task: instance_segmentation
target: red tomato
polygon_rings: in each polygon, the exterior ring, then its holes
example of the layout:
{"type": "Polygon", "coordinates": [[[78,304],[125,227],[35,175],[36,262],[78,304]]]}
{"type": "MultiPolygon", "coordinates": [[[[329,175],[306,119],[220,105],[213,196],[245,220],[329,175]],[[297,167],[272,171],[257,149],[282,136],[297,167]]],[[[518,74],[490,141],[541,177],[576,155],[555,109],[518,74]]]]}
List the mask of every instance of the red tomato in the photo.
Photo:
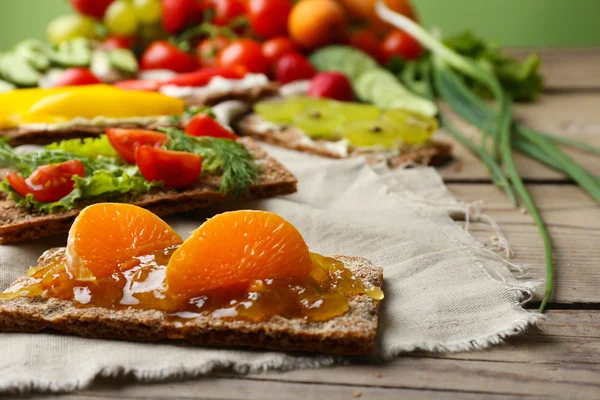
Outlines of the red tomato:
{"type": "Polygon", "coordinates": [[[150,146],[137,146],[135,154],[136,162],[142,175],[149,181],[162,181],[165,187],[172,188],[178,188],[192,185],[196,181],[202,170],[202,158],[198,155],[185,152],[171,151],[150,146]]]}
{"type": "Polygon", "coordinates": [[[222,77],[228,79],[239,79],[243,78],[247,71],[243,66],[233,66],[235,67],[223,68],[207,68],[193,72],[179,74],[163,83],[166,84],[181,86],[189,86],[198,87],[207,85],[214,77],[222,77]]]}
{"type": "Polygon", "coordinates": [[[263,55],[267,58],[269,62],[274,63],[278,61],[282,56],[291,53],[295,53],[299,51],[299,50],[295,43],[288,37],[283,36],[279,36],[268,40],[262,44],[262,49],[263,55]]]}
{"type": "Polygon", "coordinates": [[[212,7],[214,11],[214,17],[212,22],[217,25],[221,26],[225,26],[229,24],[236,18],[245,14],[246,12],[246,6],[244,0],[210,0],[209,7],[212,7]]]}
{"type": "Polygon", "coordinates": [[[171,70],[180,73],[193,71],[198,68],[198,64],[195,58],[191,55],[184,52],[174,45],[166,41],[159,40],[152,43],[144,52],[141,58],[140,65],[142,70],[163,69],[171,70]]]}
{"type": "Polygon", "coordinates": [[[239,65],[244,66],[249,72],[266,74],[269,69],[269,63],[262,52],[261,44],[254,40],[242,38],[236,40],[231,43],[220,52],[218,56],[218,64],[221,68],[239,65]]]}
{"type": "Polygon", "coordinates": [[[55,83],[55,87],[74,86],[90,85],[102,83],[89,69],[85,68],[70,68],[65,70],[55,83]]]}
{"type": "Polygon", "coordinates": [[[324,71],[316,75],[311,81],[310,87],[308,92],[309,96],[319,98],[329,98],[341,101],[345,101],[349,102],[354,100],[355,94],[349,79],[344,75],[338,72],[330,71],[324,71]]]}
{"type": "Polygon", "coordinates": [[[230,43],[230,39],[225,36],[221,35],[216,36],[211,38],[207,38],[201,41],[196,48],[196,53],[201,66],[204,67],[213,67],[217,66],[217,54],[230,43]]]}
{"type": "Polygon", "coordinates": [[[290,0],[248,0],[248,14],[253,32],[258,36],[266,39],[287,34],[287,30],[288,18],[292,8],[292,4],[290,0]]]}
{"type": "Polygon", "coordinates": [[[162,25],[165,30],[170,33],[178,33],[190,25],[202,22],[203,11],[201,2],[197,0],[162,0],[162,25]]]}
{"type": "Polygon", "coordinates": [[[95,18],[102,19],[106,11],[109,6],[114,0],[71,0],[72,6],[80,13],[95,18]]]}
{"type": "Polygon", "coordinates": [[[398,56],[406,60],[413,60],[419,58],[422,52],[421,46],[411,35],[399,30],[394,30],[387,35],[381,45],[381,50],[383,54],[383,59],[384,63],[388,63],[393,56],[398,56]]]}
{"type": "Polygon", "coordinates": [[[360,50],[369,55],[378,61],[382,60],[383,56],[380,43],[376,35],[371,31],[365,29],[354,32],[350,37],[349,40],[350,45],[360,50]]]}
{"type": "Polygon", "coordinates": [[[152,80],[126,80],[124,81],[119,81],[112,84],[115,86],[125,90],[143,91],[147,91],[154,92],[159,90],[163,82],[152,80]]]}
{"type": "Polygon", "coordinates": [[[123,159],[130,163],[134,163],[136,161],[135,156],[135,149],[141,145],[150,145],[156,147],[160,146],[167,140],[167,134],[149,130],[116,128],[110,128],[106,130],[107,138],[112,146],[123,159]]]}
{"type": "Polygon", "coordinates": [[[105,50],[124,49],[131,49],[133,45],[134,39],[133,37],[128,37],[110,36],[105,39],[102,43],[100,47],[105,50]]]}
{"type": "Polygon", "coordinates": [[[75,182],[71,179],[75,175],[82,177],[85,176],[85,168],[82,162],[78,160],[71,160],[58,164],[51,164],[38,167],[28,178],[24,178],[14,172],[8,173],[7,178],[9,183],[20,195],[25,196],[28,194],[32,194],[35,200],[43,202],[52,202],[57,201],[71,193],[73,191],[75,182]]]}
{"type": "Polygon", "coordinates": [[[277,81],[283,84],[299,80],[311,79],[316,73],[315,69],[306,57],[298,53],[293,53],[291,54],[287,54],[280,58],[276,64],[275,73],[277,81]]]}
{"type": "Polygon", "coordinates": [[[236,134],[230,131],[209,115],[205,113],[199,113],[192,118],[185,127],[185,133],[197,137],[210,137],[230,139],[234,140],[238,138],[236,134]]]}

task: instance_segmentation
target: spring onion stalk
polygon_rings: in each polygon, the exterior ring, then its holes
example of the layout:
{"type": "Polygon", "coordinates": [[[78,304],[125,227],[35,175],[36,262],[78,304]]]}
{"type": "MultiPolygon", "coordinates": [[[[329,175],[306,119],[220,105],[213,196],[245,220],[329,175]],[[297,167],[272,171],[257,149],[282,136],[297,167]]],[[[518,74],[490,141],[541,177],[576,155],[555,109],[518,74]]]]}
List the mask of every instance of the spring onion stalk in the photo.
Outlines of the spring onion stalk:
{"type": "MultiPolygon", "coordinates": [[[[576,182],[593,198],[600,203],[600,184],[598,178],[583,168],[554,144],[546,135],[543,135],[521,124],[515,124],[515,130],[519,133],[512,142],[517,142],[525,139],[537,146],[540,151],[536,154],[544,154],[541,159],[536,157],[539,161],[549,164],[544,161],[549,158],[553,160],[553,164],[555,168],[563,172],[576,182]]],[[[463,102],[456,101],[452,102],[453,109],[466,120],[484,130],[485,128],[484,122],[495,112],[490,108],[467,88],[459,77],[452,71],[448,69],[443,69],[443,75],[446,80],[457,93],[456,96],[460,98],[463,102]]]]}
{"type": "MultiPolygon", "coordinates": [[[[534,202],[526,188],[521,178],[514,162],[510,131],[511,129],[512,120],[508,118],[503,118],[500,124],[500,129],[506,131],[502,137],[501,148],[503,161],[510,179],[516,191],[534,220],[542,237],[544,247],[546,270],[546,287],[543,299],[539,309],[540,313],[544,311],[553,291],[554,285],[554,264],[552,243],[546,226],[534,202]]],[[[504,108],[512,109],[512,101],[506,97],[504,108]]]]}

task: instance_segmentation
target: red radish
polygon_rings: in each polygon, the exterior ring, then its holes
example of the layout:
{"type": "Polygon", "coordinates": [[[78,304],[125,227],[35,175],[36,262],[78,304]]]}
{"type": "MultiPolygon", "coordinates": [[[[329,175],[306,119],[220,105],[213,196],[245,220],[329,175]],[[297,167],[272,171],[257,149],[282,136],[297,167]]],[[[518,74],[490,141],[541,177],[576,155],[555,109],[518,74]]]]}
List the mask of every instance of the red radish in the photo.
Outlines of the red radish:
{"type": "Polygon", "coordinates": [[[341,101],[353,101],[355,97],[354,91],[348,78],[344,75],[340,73],[331,71],[326,71],[318,74],[311,80],[311,82],[308,94],[312,97],[323,98],[329,98],[341,101]]]}
{"type": "Polygon", "coordinates": [[[95,18],[102,19],[106,11],[109,6],[114,0],[71,0],[72,6],[80,13],[95,18]]]}
{"type": "Polygon", "coordinates": [[[87,68],[71,68],[64,71],[62,75],[58,78],[54,86],[56,87],[73,86],[77,86],[98,84],[102,82],[87,68]]]}
{"type": "Polygon", "coordinates": [[[291,53],[282,56],[276,64],[275,71],[276,80],[283,84],[299,80],[304,80],[311,79],[316,73],[315,69],[306,57],[299,53],[291,53]]]}

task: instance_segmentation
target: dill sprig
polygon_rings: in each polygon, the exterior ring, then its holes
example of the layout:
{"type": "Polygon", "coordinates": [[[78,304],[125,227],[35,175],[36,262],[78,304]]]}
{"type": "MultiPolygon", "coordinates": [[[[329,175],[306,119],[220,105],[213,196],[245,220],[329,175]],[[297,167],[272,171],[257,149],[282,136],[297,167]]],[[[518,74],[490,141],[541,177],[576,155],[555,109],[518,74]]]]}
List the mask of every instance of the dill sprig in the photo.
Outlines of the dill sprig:
{"type": "Polygon", "coordinates": [[[220,190],[224,193],[231,191],[237,196],[248,191],[249,186],[256,183],[259,173],[259,169],[252,156],[244,146],[232,140],[208,137],[196,137],[188,135],[176,128],[165,128],[161,130],[167,133],[168,137],[164,147],[170,150],[190,152],[200,155],[203,160],[203,171],[210,173],[221,173],[221,181],[220,190]]]}

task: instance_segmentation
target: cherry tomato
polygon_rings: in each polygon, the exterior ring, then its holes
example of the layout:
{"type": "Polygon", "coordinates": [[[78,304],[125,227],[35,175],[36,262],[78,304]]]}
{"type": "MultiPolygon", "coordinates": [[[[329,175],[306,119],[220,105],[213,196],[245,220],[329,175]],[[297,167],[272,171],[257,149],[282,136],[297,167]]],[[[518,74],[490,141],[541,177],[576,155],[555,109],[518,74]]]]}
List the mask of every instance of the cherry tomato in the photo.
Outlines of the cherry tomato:
{"type": "Polygon", "coordinates": [[[137,146],[135,153],[136,162],[142,175],[149,181],[162,181],[165,187],[172,188],[178,188],[192,185],[196,181],[202,170],[202,158],[198,155],[185,152],[171,151],[150,146],[137,146]]]}
{"type": "Polygon", "coordinates": [[[299,50],[295,43],[288,37],[283,36],[279,36],[268,40],[262,44],[263,55],[267,58],[269,62],[274,63],[278,61],[282,56],[290,53],[294,53],[299,52],[299,50]]]}
{"type": "Polygon", "coordinates": [[[166,69],[181,73],[194,71],[198,66],[196,59],[191,55],[184,52],[174,45],[166,41],[159,40],[152,43],[145,51],[142,55],[140,65],[142,70],[161,69],[166,69]]]}
{"type": "Polygon", "coordinates": [[[109,6],[114,0],[71,0],[72,6],[80,13],[95,18],[102,19],[106,11],[109,6]]]}
{"type": "Polygon", "coordinates": [[[311,79],[316,73],[315,69],[306,57],[299,53],[293,53],[282,56],[276,64],[275,73],[277,81],[283,84],[299,80],[304,80],[311,79]]]}
{"type": "Polygon", "coordinates": [[[134,163],[136,161],[135,156],[135,148],[141,145],[150,145],[156,147],[160,146],[165,142],[167,138],[166,134],[149,130],[134,129],[114,128],[110,128],[106,130],[107,138],[112,146],[123,159],[130,163],[134,163]]]}
{"type": "Polygon", "coordinates": [[[198,87],[207,85],[214,77],[222,77],[228,79],[239,79],[243,78],[247,71],[243,66],[233,66],[235,67],[223,68],[207,68],[193,72],[178,74],[174,77],[165,81],[164,84],[170,85],[198,87]]]}
{"type": "Polygon", "coordinates": [[[248,0],[248,15],[253,32],[258,36],[266,39],[287,34],[287,30],[288,18],[292,8],[292,4],[290,0],[248,0]]]}
{"type": "Polygon", "coordinates": [[[28,178],[24,178],[14,172],[8,173],[7,178],[9,183],[20,195],[25,196],[31,193],[35,200],[43,202],[52,202],[57,201],[68,195],[73,191],[75,182],[71,178],[76,175],[81,177],[85,176],[85,168],[82,162],[78,160],[71,160],[58,164],[51,164],[38,167],[28,178]]]}
{"type": "Polygon", "coordinates": [[[74,86],[90,85],[102,83],[89,69],[85,68],[70,68],[65,70],[55,83],[55,87],[74,86]]]}
{"type": "Polygon", "coordinates": [[[116,36],[112,35],[105,39],[102,43],[100,47],[105,50],[124,49],[131,49],[133,45],[134,39],[133,37],[124,37],[116,36]]]}
{"type": "Polygon", "coordinates": [[[217,25],[221,26],[225,26],[231,23],[234,19],[243,15],[246,13],[246,6],[244,0],[209,0],[209,7],[212,7],[214,11],[214,17],[212,22],[217,25]]]}
{"type": "Polygon", "coordinates": [[[208,114],[204,113],[199,113],[192,118],[185,127],[185,133],[186,133],[192,136],[200,137],[205,136],[219,138],[232,139],[234,140],[238,138],[236,134],[226,128],[208,114]]]}
{"type": "Polygon", "coordinates": [[[368,54],[376,60],[381,62],[383,56],[381,46],[377,36],[371,31],[364,29],[357,31],[350,35],[349,41],[350,45],[368,54]]]}
{"type": "Polygon", "coordinates": [[[383,54],[383,59],[384,63],[388,63],[393,56],[398,56],[406,60],[413,60],[419,58],[422,52],[421,46],[411,35],[399,30],[394,30],[387,35],[381,45],[381,50],[383,54]]]}
{"type": "Polygon", "coordinates": [[[112,84],[115,86],[125,90],[142,91],[157,92],[160,88],[163,82],[154,80],[145,80],[139,79],[141,80],[131,80],[119,81],[112,84]]]}
{"type": "Polygon", "coordinates": [[[231,43],[220,52],[218,56],[218,63],[219,67],[230,67],[238,65],[244,66],[249,72],[266,74],[269,69],[269,63],[263,54],[261,46],[258,42],[251,39],[246,39],[242,38],[236,40],[231,43]]]}
{"type": "Polygon", "coordinates": [[[213,67],[217,66],[217,54],[230,43],[230,39],[225,36],[221,35],[216,36],[211,38],[207,38],[201,41],[196,48],[196,53],[201,66],[204,67],[213,67]]]}
{"type": "Polygon", "coordinates": [[[183,30],[189,25],[202,22],[202,18],[203,12],[201,2],[197,0],[162,0],[162,24],[165,30],[170,33],[177,33],[183,30]]]}

